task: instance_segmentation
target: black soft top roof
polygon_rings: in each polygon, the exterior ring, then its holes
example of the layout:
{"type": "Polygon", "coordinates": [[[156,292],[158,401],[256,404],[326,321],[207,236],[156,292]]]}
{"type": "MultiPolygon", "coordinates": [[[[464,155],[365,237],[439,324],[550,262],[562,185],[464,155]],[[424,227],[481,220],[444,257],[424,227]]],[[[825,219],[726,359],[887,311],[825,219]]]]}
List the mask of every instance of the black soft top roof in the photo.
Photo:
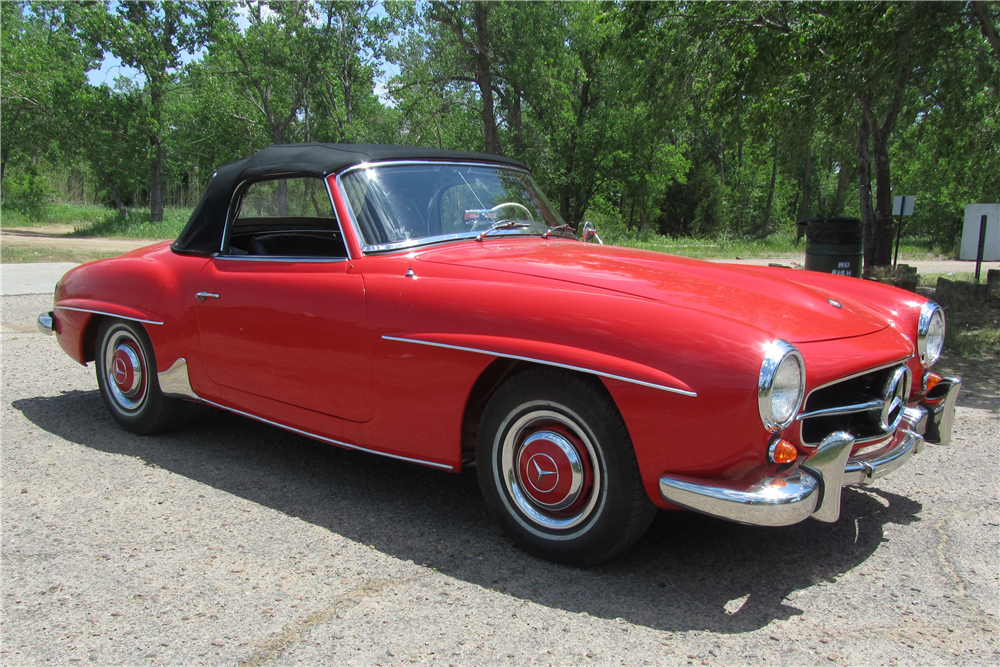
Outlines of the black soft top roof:
{"type": "Polygon", "coordinates": [[[227,213],[235,188],[246,180],[273,174],[293,174],[323,177],[350,166],[365,162],[420,159],[477,162],[493,162],[523,168],[523,163],[501,156],[410,146],[363,144],[332,144],[310,143],[269,146],[247,159],[222,166],[216,172],[182,232],[172,246],[175,251],[208,254],[220,251],[227,213]]]}

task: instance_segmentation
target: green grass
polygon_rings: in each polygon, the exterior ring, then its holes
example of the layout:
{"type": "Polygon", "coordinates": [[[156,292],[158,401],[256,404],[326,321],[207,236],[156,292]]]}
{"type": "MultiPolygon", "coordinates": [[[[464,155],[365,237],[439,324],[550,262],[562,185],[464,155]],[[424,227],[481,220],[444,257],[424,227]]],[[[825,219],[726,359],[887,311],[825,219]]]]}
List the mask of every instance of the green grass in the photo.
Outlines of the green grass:
{"type": "MultiPolygon", "coordinates": [[[[762,239],[753,239],[721,234],[715,239],[682,237],[677,238],[658,235],[643,235],[639,238],[630,238],[625,235],[610,235],[604,238],[605,243],[701,259],[760,258],[798,259],[804,261],[806,249],[805,240],[796,241],[794,232],[790,230],[780,230],[762,239]]],[[[927,249],[921,242],[909,242],[904,238],[900,243],[899,260],[938,259],[940,255],[927,249]]]]}
{"type": "Polygon", "coordinates": [[[61,249],[50,247],[12,247],[4,243],[0,248],[0,263],[8,264],[23,263],[62,262],[84,263],[96,260],[118,256],[122,252],[112,251],[100,251],[61,249]]]}
{"type": "MultiPolygon", "coordinates": [[[[969,357],[977,357],[1000,354],[1000,303],[977,297],[962,298],[957,297],[939,304],[944,307],[947,320],[945,350],[969,357]]],[[[918,274],[920,287],[935,288],[939,276],[954,282],[974,283],[974,272],[918,274]]],[[[985,270],[981,275],[980,284],[985,286],[986,276],[985,270]]],[[[923,292],[934,298],[933,289],[923,292]]]]}
{"type": "Polygon", "coordinates": [[[102,218],[88,224],[77,226],[70,236],[85,237],[96,237],[155,240],[176,238],[186,223],[191,213],[191,208],[165,207],[163,223],[150,223],[149,209],[129,209],[129,217],[125,218],[116,210],[110,211],[102,218]]]}
{"type": "Polygon", "coordinates": [[[43,220],[33,220],[22,213],[5,207],[0,208],[0,227],[42,227],[54,225],[67,226],[84,226],[96,223],[109,214],[109,208],[98,205],[88,205],[61,203],[47,205],[44,210],[45,214],[43,220]]]}
{"type": "Polygon", "coordinates": [[[157,240],[176,238],[188,219],[192,209],[187,207],[165,207],[163,223],[149,223],[149,208],[129,208],[129,218],[125,218],[115,209],[97,205],[67,204],[63,203],[46,205],[43,220],[33,220],[19,212],[4,208],[0,209],[0,224],[4,227],[31,227],[43,231],[46,226],[72,226],[75,230],[69,235],[80,237],[96,237],[157,240]]]}

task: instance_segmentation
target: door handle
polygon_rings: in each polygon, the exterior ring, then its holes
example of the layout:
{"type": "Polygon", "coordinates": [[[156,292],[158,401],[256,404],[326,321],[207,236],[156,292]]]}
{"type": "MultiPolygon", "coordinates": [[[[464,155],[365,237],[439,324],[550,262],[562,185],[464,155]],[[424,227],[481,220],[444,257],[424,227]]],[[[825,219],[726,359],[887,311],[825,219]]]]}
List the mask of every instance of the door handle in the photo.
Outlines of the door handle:
{"type": "Polygon", "coordinates": [[[195,296],[199,301],[204,302],[206,298],[211,298],[218,299],[220,295],[218,294],[206,292],[198,292],[195,296]]]}

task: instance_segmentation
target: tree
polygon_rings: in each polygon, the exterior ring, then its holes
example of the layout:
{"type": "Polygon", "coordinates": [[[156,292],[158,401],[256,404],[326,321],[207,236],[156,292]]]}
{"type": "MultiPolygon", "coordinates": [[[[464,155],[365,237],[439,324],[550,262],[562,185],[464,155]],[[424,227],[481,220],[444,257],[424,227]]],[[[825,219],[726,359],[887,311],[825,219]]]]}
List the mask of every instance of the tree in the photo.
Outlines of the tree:
{"type": "Polygon", "coordinates": [[[320,52],[317,62],[317,72],[309,91],[304,120],[310,124],[306,134],[307,141],[314,137],[327,141],[349,142],[379,139],[377,128],[388,114],[375,94],[375,79],[381,72],[378,65],[385,56],[392,38],[409,19],[410,8],[391,5],[381,14],[376,0],[325,0],[316,4],[317,20],[316,34],[320,52]]]}
{"type": "Polygon", "coordinates": [[[126,187],[128,192],[135,192],[148,184],[141,176],[143,166],[149,161],[148,152],[135,149],[144,144],[148,130],[149,100],[137,86],[123,83],[117,91],[105,85],[95,87],[87,86],[80,89],[75,104],[78,113],[73,120],[81,147],[92,169],[107,190],[115,206],[123,218],[128,218],[129,214],[122,195],[122,186],[126,187]]]}
{"type": "Polygon", "coordinates": [[[0,79],[0,132],[4,138],[0,146],[0,180],[5,179],[11,163],[21,163],[34,168],[39,160],[54,150],[60,149],[71,154],[75,150],[71,135],[64,120],[73,116],[71,101],[75,92],[86,84],[86,70],[92,66],[98,54],[81,43],[77,33],[78,8],[74,5],[63,6],[44,3],[3,2],[0,6],[0,48],[3,54],[3,75],[0,79]]]}
{"type": "Polygon", "coordinates": [[[201,5],[191,2],[160,2],[131,1],[118,3],[108,2],[88,14],[87,30],[91,39],[103,49],[120,59],[122,63],[140,71],[145,78],[145,91],[149,98],[149,113],[146,134],[151,148],[150,163],[150,220],[155,223],[163,221],[163,166],[166,159],[164,144],[171,124],[164,116],[165,98],[173,89],[184,52],[192,54],[204,44],[212,14],[218,7],[212,3],[201,5]]]}
{"type": "Polygon", "coordinates": [[[245,3],[248,26],[243,34],[231,18],[220,25],[215,34],[216,40],[210,47],[206,66],[212,70],[218,87],[243,100],[262,120],[268,133],[268,140],[274,144],[287,143],[290,130],[304,109],[311,80],[315,76],[319,50],[315,34],[310,25],[311,15],[309,6],[302,3],[270,3],[260,1],[245,3]]]}
{"type": "Polygon", "coordinates": [[[928,108],[928,99],[918,91],[936,88],[942,62],[953,57],[966,29],[962,24],[960,6],[946,3],[831,3],[821,5],[816,13],[807,14],[802,23],[803,32],[812,36],[823,57],[823,73],[829,84],[828,97],[842,100],[845,94],[852,98],[858,130],[857,137],[860,207],[865,233],[865,267],[891,264],[893,242],[891,149],[896,128],[910,123],[928,108]]]}
{"type": "MultiPolygon", "coordinates": [[[[427,18],[445,27],[457,46],[459,55],[455,60],[455,65],[459,65],[452,77],[453,81],[469,80],[468,73],[477,86],[481,102],[481,118],[483,129],[483,151],[490,154],[500,153],[497,138],[497,125],[494,107],[493,72],[489,18],[492,4],[485,2],[443,2],[435,0],[428,5],[427,18]]],[[[444,46],[449,43],[443,39],[437,44],[444,46]]]]}

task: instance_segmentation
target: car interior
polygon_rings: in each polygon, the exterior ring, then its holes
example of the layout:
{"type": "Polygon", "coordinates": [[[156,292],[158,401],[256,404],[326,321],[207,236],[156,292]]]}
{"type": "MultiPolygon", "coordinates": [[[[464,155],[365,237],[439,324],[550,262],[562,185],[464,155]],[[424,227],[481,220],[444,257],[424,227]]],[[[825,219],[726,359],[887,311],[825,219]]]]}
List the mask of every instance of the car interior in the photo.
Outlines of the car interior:
{"type": "Polygon", "coordinates": [[[228,255],[235,256],[298,258],[330,258],[339,259],[348,257],[347,249],[323,180],[315,177],[295,177],[255,181],[244,187],[240,195],[228,244],[228,255]]]}

